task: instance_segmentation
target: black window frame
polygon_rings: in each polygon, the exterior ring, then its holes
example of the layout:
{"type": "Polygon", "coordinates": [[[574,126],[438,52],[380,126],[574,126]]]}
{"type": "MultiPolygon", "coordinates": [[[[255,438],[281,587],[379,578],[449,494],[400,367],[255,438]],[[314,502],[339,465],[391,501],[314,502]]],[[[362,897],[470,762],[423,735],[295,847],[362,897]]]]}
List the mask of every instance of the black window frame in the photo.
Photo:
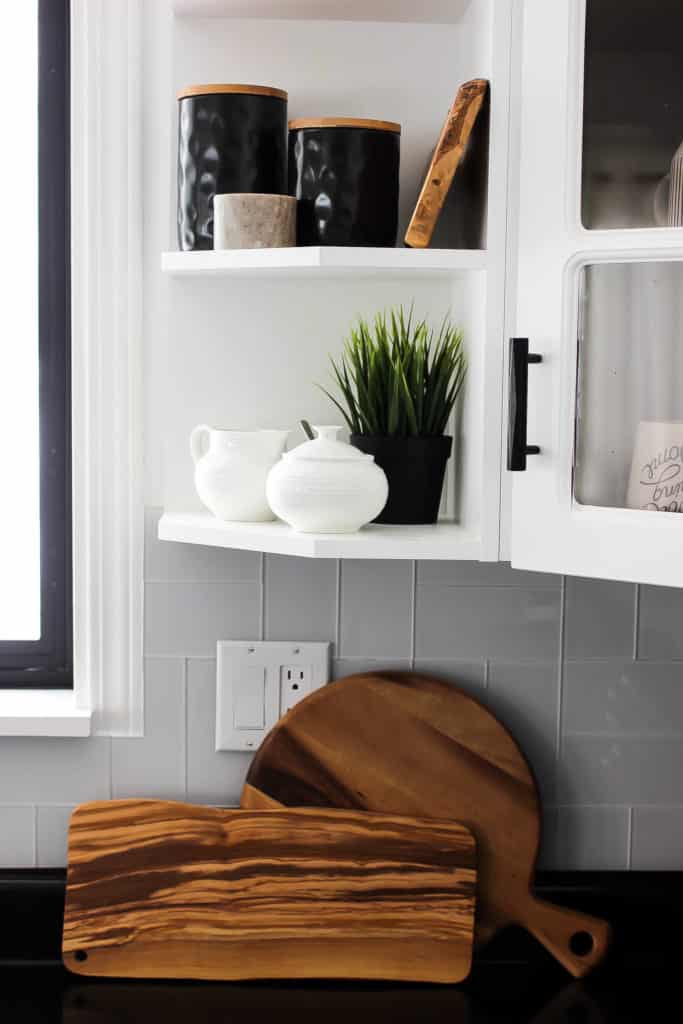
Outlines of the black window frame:
{"type": "Polygon", "coordinates": [[[70,247],[70,117],[69,0],[38,0],[38,323],[40,438],[41,636],[37,641],[0,641],[0,687],[72,688],[73,684],[72,649],[71,470],[70,247]]]}

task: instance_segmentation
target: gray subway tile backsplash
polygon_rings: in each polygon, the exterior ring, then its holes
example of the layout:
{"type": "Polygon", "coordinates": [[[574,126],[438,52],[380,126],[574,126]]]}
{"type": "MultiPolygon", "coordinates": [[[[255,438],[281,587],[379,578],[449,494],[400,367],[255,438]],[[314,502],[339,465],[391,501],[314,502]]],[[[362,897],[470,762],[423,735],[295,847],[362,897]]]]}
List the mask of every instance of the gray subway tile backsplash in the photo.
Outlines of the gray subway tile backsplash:
{"type": "Polygon", "coordinates": [[[109,738],[97,737],[82,739],[3,737],[0,741],[0,804],[10,803],[59,804],[111,798],[110,766],[111,742],[109,738]]]}
{"type": "Polygon", "coordinates": [[[566,579],[540,573],[524,573],[496,563],[346,561],[297,559],[160,542],[155,538],[159,509],[146,510],[146,734],[143,739],[0,739],[0,866],[59,866],[65,862],[68,820],[73,805],[87,800],[140,795],[237,805],[250,755],[215,751],[215,652],[218,639],[309,639],[333,641],[332,677],[387,668],[431,673],[461,685],[497,713],[521,743],[539,779],[545,806],[542,865],[551,868],[679,868],[683,852],[683,800],[680,783],[683,755],[683,591],[641,586],[638,601],[633,585],[566,579]]]}
{"type": "Polygon", "coordinates": [[[455,658],[465,660],[492,658],[511,660],[548,660],[559,656],[561,592],[555,588],[481,587],[457,587],[432,584],[422,584],[417,587],[416,610],[416,656],[420,658],[455,658]]]}
{"type": "Polygon", "coordinates": [[[683,665],[676,662],[649,662],[616,659],[612,660],[592,660],[568,662],[565,667],[565,685],[563,691],[563,727],[568,733],[653,737],[672,735],[683,736],[683,665]]]}
{"type": "Polygon", "coordinates": [[[412,563],[402,561],[345,560],[341,568],[340,647],[338,654],[342,657],[395,658],[410,658],[412,651],[411,618],[412,594],[412,563]]]}
{"type": "Polygon", "coordinates": [[[660,660],[683,659],[683,589],[648,586],[641,586],[640,591],[638,654],[639,658],[660,660]]]}
{"type": "Polygon", "coordinates": [[[546,808],[543,819],[542,838],[539,867],[560,870],[625,870],[629,865],[629,808],[621,806],[561,806],[546,808]]]}
{"type": "Polygon", "coordinates": [[[544,587],[559,589],[561,582],[561,577],[557,575],[522,571],[514,569],[508,563],[500,562],[452,561],[440,561],[429,560],[417,562],[417,583],[432,583],[456,586],[497,586],[544,587]]]}
{"type": "Polygon", "coordinates": [[[568,659],[577,658],[608,658],[631,657],[634,649],[634,615],[636,586],[628,583],[567,577],[566,588],[565,632],[565,655],[568,659]]]}
{"type": "Polygon", "coordinates": [[[409,659],[398,659],[383,658],[379,659],[361,658],[342,658],[333,660],[332,669],[332,679],[337,680],[353,674],[379,672],[383,670],[392,671],[410,671],[411,664],[409,659]]]}
{"type": "Polygon", "coordinates": [[[112,795],[116,798],[153,798],[184,799],[186,766],[185,659],[147,658],[145,662],[145,677],[144,738],[112,738],[112,795]]]}
{"type": "Polygon", "coordinates": [[[214,656],[218,640],[246,640],[258,637],[260,630],[260,586],[256,583],[148,582],[145,586],[145,651],[148,656],[214,656]]]}
{"type": "Polygon", "coordinates": [[[680,871],[683,864],[683,806],[673,807],[656,807],[640,806],[633,809],[632,843],[631,850],[631,867],[635,870],[669,870],[680,871]]]}
{"type": "Polygon", "coordinates": [[[486,685],[486,664],[485,660],[473,661],[465,661],[457,659],[437,659],[417,658],[415,662],[415,671],[425,675],[432,675],[443,679],[455,685],[474,696],[480,698],[482,691],[486,685]]]}
{"type": "Polygon", "coordinates": [[[0,868],[31,868],[35,866],[35,850],[34,846],[35,822],[35,808],[30,805],[13,805],[8,806],[0,806],[0,868]]]}
{"type": "Polygon", "coordinates": [[[265,569],[265,639],[270,640],[289,640],[334,642],[336,634],[337,614],[337,565],[335,561],[326,559],[294,558],[267,554],[265,569]]]}
{"type": "Polygon", "coordinates": [[[551,803],[555,794],[559,689],[559,663],[554,661],[520,663],[505,661],[492,661],[489,665],[485,703],[506,725],[524,752],[531,766],[544,802],[551,803]]]}
{"type": "Polygon", "coordinates": [[[681,779],[683,775],[683,741],[678,737],[640,738],[601,737],[567,734],[562,738],[562,750],[558,766],[558,804],[652,805],[672,805],[681,800],[681,779]]]}
{"type": "Polygon", "coordinates": [[[51,804],[53,805],[37,806],[36,834],[37,862],[38,868],[55,868],[63,866],[66,862],[68,833],[70,818],[75,805],[51,804]]]}

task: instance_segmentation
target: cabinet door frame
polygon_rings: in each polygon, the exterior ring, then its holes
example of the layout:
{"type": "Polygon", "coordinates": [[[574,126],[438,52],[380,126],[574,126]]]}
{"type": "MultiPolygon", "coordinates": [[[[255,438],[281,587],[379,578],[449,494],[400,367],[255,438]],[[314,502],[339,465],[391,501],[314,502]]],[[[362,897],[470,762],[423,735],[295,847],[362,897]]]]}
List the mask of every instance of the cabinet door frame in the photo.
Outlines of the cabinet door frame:
{"type": "Polygon", "coordinates": [[[519,204],[516,334],[530,337],[530,349],[541,354],[543,362],[529,370],[529,443],[540,445],[541,453],[528,459],[526,472],[512,474],[511,531],[511,562],[518,568],[677,586],[683,585],[683,518],[676,514],[580,505],[573,497],[580,279],[583,266],[596,263],[683,260],[683,230],[665,228],[589,230],[581,223],[581,194],[584,56],[586,0],[525,0],[523,13],[520,124],[519,204]]]}

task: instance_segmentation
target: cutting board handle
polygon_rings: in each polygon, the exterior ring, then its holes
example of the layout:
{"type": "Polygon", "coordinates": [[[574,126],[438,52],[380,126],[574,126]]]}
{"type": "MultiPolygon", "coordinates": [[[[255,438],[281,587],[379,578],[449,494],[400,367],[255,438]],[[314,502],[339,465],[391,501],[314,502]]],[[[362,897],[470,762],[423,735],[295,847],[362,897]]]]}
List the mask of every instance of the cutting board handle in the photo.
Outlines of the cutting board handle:
{"type": "Polygon", "coordinates": [[[611,935],[611,927],[606,921],[532,897],[524,913],[524,920],[519,920],[573,976],[581,977],[593,969],[603,958],[609,947],[611,935]]]}

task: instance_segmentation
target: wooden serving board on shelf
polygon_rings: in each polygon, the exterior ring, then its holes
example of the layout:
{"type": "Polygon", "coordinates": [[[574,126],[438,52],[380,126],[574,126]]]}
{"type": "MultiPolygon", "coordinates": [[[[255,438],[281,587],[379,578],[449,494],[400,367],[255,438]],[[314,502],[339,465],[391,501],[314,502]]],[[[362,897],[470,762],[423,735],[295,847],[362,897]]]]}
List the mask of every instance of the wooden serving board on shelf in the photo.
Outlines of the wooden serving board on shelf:
{"type": "Polygon", "coordinates": [[[610,930],[607,922],[536,899],[531,890],[540,836],[540,807],[535,781],[524,755],[506,728],[483,705],[448,682],[412,673],[384,672],[350,677],[326,685],[301,701],[271,729],[253,759],[242,794],[241,806],[251,809],[269,807],[341,807],[449,819],[467,824],[477,839],[478,904],[475,940],[482,944],[501,928],[514,923],[527,927],[572,974],[582,976],[600,961],[609,946],[610,930]]]}
{"type": "Polygon", "coordinates": [[[435,149],[404,239],[405,245],[414,248],[428,248],[441,211],[466,148],[473,128],[485,98],[488,87],[487,79],[475,79],[461,85],[448,113],[435,149]]]}
{"type": "Polygon", "coordinates": [[[450,982],[462,980],[469,971],[473,935],[476,874],[474,837],[457,823],[338,810],[240,811],[151,800],[127,800],[84,804],[75,810],[70,825],[63,944],[63,963],[75,973],[115,977],[211,979],[348,978],[450,982]]]}

